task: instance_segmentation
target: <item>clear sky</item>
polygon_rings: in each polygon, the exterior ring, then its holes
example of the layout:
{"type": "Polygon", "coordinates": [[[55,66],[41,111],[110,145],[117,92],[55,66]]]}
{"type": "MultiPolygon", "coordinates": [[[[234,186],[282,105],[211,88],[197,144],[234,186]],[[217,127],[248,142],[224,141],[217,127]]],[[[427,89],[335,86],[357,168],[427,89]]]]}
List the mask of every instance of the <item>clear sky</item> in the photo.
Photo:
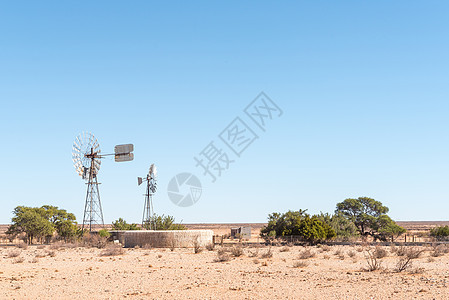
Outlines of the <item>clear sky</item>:
{"type": "Polygon", "coordinates": [[[449,2],[444,1],[234,1],[107,1],[1,1],[0,6],[0,159],[0,223],[9,223],[15,206],[56,205],[76,214],[78,221],[82,221],[86,187],[72,165],[71,150],[74,139],[81,131],[91,131],[98,139],[103,153],[111,153],[116,144],[131,143],[135,145],[135,160],[126,164],[104,159],[99,177],[105,223],[123,217],[129,222],[141,222],[145,188],[137,186],[137,176],[145,176],[151,163],[158,165],[160,183],[153,202],[156,213],[173,215],[182,222],[264,222],[270,212],[308,208],[310,213],[333,212],[336,204],[346,198],[364,196],[375,198],[390,208],[390,216],[397,220],[449,220],[449,118],[449,2]],[[259,136],[213,184],[195,165],[194,159],[212,140],[231,156],[218,136],[235,117],[240,117],[259,136]],[[171,178],[182,171],[196,174],[203,186],[202,198],[192,207],[177,207],[168,197],[167,186],[171,178]],[[244,113],[245,107],[263,90],[283,111],[282,117],[271,119],[264,133],[244,113]]]}

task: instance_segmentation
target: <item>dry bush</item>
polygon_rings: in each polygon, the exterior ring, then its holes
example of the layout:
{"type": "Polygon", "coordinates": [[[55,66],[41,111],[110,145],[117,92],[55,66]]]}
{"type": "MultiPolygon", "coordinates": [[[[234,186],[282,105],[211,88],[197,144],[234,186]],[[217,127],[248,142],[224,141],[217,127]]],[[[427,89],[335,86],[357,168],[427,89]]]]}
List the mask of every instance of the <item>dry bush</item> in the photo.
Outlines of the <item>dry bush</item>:
{"type": "Polygon", "coordinates": [[[396,253],[398,249],[395,245],[391,245],[390,248],[390,252],[392,253],[396,253]]]}
{"type": "Polygon", "coordinates": [[[273,252],[272,254],[271,246],[266,252],[261,255],[261,258],[269,258],[273,257],[273,252]]]}
{"type": "Polygon", "coordinates": [[[437,245],[432,247],[434,248],[433,249],[430,255],[434,257],[436,257],[445,256],[443,255],[449,252],[449,248],[445,245],[437,245]]]}
{"type": "Polygon", "coordinates": [[[254,265],[255,264],[259,264],[261,262],[256,258],[254,259],[253,260],[254,265]]]}
{"type": "Polygon", "coordinates": [[[354,258],[356,256],[356,252],[352,250],[351,250],[347,253],[350,258],[354,258]]]}
{"type": "Polygon", "coordinates": [[[290,250],[290,248],[286,246],[283,247],[279,249],[281,250],[278,251],[283,252],[289,252],[290,250]]]}
{"type": "Polygon", "coordinates": [[[22,257],[16,257],[13,261],[13,263],[23,263],[25,259],[22,257]]]}
{"type": "Polygon", "coordinates": [[[293,265],[294,268],[303,268],[308,266],[308,263],[304,261],[296,261],[293,265]]]}
{"type": "Polygon", "coordinates": [[[409,271],[410,274],[423,274],[425,272],[425,268],[421,268],[423,267],[419,268],[415,268],[409,271]]]}
{"type": "Polygon", "coordinates": [[[53,243],[55,244],[51,244],[49,247],[49,249],[54,250],[59,250],[61,248],[61,244],[59,243],[53,243]]]}
{"type": "Polygon", "coordinates": [[[171,236],[170,238],[169,236],[168,243],[170,251],[174,252],[172,251],[174,251],[176,247],[176,243],[175,238],[171,236]]]}
{"type": "Polygon", "coordinates": [[[20,243],[16,245],[18,249],[19,248],[25,250],[28,248],[28,244],[27,244],[23,242],[20,243]]]}
{"type": "Polygon", "coordinates": [[[412,265],[412,261],[415,259],[419,258],[420,256],[423,252],[424,251],[414,247],[412,248],[406,249],[403,256],[398,260],[394,269],[394,271],[398,273],[410,268],[412,265]]]}
{"type": "Polygon", "coordinates": [[[54,251],[49,251],[47,250],[46,252],[48,256],[53,257],[55,257],[56,256],[56,252],[54,251]]]}
{"type": "Polygon", "coordinates": [[[375,249],[374,254],[378,259],[380,259],[384,258],[388,256],[388,251],[383,248],[379,246],[378,245],[375,249]]]}
{"type": "Polygon", "coordinates": [[[37,249],[41,249],[39,250],[44,249],[47,247],[44,245],[39,245],[38,244],[37,249]]]}
{"type": "Polygon", "coordinates": [[[221,249],[217,252],[217,256],[216,259],[213,260],[216,262],[225,262],[230,260],[231,258],[229,254],[224,251],[219,251],[221,250],[223,249],[221,249]]]}
{"type": "Polygon", "coordinates": [[[194,253],[197,254],[202,252],[203,250],[203,249],[200,245],[199,240],[198,242],[198,237],[194,240],[193,244],[194,248],[194,253]]]}
{"type": "Polygon", "coordinates": [[[63,248],[70,249],[78,248],[80,246],[76,243],[65,243],[61,245],[63,248]]]}
{"type": "Polygon", "coordinates": [[[239,257],[243,255],[244,253],[243,249],[241,245],[237,245],[239,246],[235,246],[231,248],[231,254],[236,257],[239,257]]]}
{"type": "Polygon", "coordinates": [[[102,237],[98,234],[86,234],[82,237],[81,241],[81,245],[85,247],[93,247],[101,249],[106,247],[107,243],[107,239],[106,237],[102,237]]]}
{"type": "Polygon", "coordinates": [[[367,271],[371,272],[377,270],[379,270],[381,266],[381,262],[377,257],[375,254],[375,249],[367,249],[365,252],[365,257],[367,261],[368,267],[368,268],[364,270],[367,271]]]}
{"type": "Polygon", "coordinates": [[[152,249],[152,246],[150,244],[146,244],[144,245],[143,245],[142,249],[148,250],[152,249]]]}
{"type": "Polygon", "coordinates": [[[206,249],[209,251],[213,251],[215,247],[216,246],[212,243],[210,243],[206,245],[206,249]]]}
{"type": "Polygon", "coordinates": [[[432,263],[435,262],[435,258],[431,257],[430,256],[427,260],[428,263],[432,263]]]}
{"type": "Polygon", "coordinates": [[[8,252],[7,257],[10,258],[15,258],[19,256],[20,256],[21,252],[21,251],[17,249],[18,250],[13,250],[8,252]]]}
{"type": "Polygon", "coordinates": [[[357,252],[363,252],[363,248],[361,247],[359,247],[355,250],[357,250],[357,252]]]}
{"type": "Polygon", "coordinates": [[[333,254],[337,256],[338,256],[342,254],[342,250],[341,249],[337,249],[333,254]]]}
{"type": "Polygon", "coordinates": [[[330,256],[329,255],[325,255],[324,254],[323,259],[329,260],[330,258],[330,256]]]}
{"type": "Polygon", "coordinates": [[[407,247],[405,246],[401,246],[397,248],[396,248],[395,252],[397,256],[405,256],[407,252],[407,247]]]}
{"type": "Polygon", "coordinates": [[[338,258],[341,260],[344,260],[345,259],[345,255],[344,254],[340,254],[339,256],[338,254],[338,258]]]}
{"type": "Polygon", "coordinates": [[[35,257],[40,258],[44,257],[47,255],[41,252],[40,252],[36,254],[35,257]]]}
{"type": "Polygon", "coordinates": [[[315,257],[315,253],[310,250],[311,249],[307,249],[305,250],[300,252],[299,257],[298,255],[298,259],[299,259],[303,260],[315,257]]]}
{"type": "Polygon", "coordinates": [[[248,253],[248,257],[258,257],[259,253],[259,248],[257,248],[253,251],[250,251],[249,249],[248,253]]]}
{"type": "Polygon", "coordinates": [[[126,252],[125,251],[120,245],[110,244],[100,253],[100,256],[113,256],[122,255],[126,252]]]}
{"type": "Polygon", "coordinates": [[[40,260],[36,257],[34,257],[31,261],[31,263],[38,263],[39,261],[40,260]]]}

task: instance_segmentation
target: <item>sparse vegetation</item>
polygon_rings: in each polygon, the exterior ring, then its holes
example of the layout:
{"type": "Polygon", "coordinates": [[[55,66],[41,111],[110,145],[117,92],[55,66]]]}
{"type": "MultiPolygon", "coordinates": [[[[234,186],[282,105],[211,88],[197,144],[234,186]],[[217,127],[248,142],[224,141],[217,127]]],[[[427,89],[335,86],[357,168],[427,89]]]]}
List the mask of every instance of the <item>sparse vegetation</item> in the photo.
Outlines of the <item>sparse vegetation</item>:
{"type": "Polygon", "coordinates": [[[354,258],[356,256],[356,252],[352,250],[349,250],[351,251],[347,251],[349,252],[347,253],[350,258],[354,258]]]}
{"type": "Polygon", "coordinates": [[[438,226],[440,227],[435,227],[430,230],[430,236],[434,237],[438,240],[447,240],[449,236],[449,226],[438,226]]]}
{"type": "Polygon", "coordinates": [[[309,249],[305,249],[304,251],[301,251],[298,257],[298,259],[304,260],[307,259],[315,257],[315,253],[313,252],[309,249]]]}
{"type": "Polygon", "coordinates": [[[231,248],[231,254],[235,257],[239,257],[243,255],[244,253],[243,249],[241,245],[238,245],[231,248]]]}
{"type": "Polygon", "coordinates": [[[123,255],[125,251],[124,250],[122,247],[122,246],[114,244],[109,244],[100,254],[100,256],[112,256],[123,255]]]}
{"type": "Polygon", "coordinates": [[[206,245],[206,249],[209,251],[213,251],[215,247],[216,246],[212,243],[210,243],[206,245]]]}
{"type": "Polygon", "coordinates": [[[375,249],[374,254],[378,259],[380,259],[384,258],[388,256],[388,251],[383,248],[379,246],[378,245],[375,249]]]}
{"type": "Polygon", "coordinates": [[[217,252],[217,256],[215,260],[213,261],[218,262],[225,262],[230,260],[231,258],[229,254],[222,248],[220,248],[217,252]]]}
{"type": "Polygon", "coordinates": [[[439,257],[444,255],[449,252],[449,248],[445,245],[435,245],[437,246],[433,246],[433,251],[429,254],[434,257],[439,257]]]}
{"type": "Polygon", "coordinates": [[[126,230],[124,231],[133,230],[140,230],[140,229],[137,224],[133,223],[132,224],[128,224],[123,218],[119,218],[118,220],[112,222],[112,230],[126,230]]]}
{"type": "Polygon", "coordinates": [[[198,239],[197,237],[194,241],[194,253],[197,254],[202,252],[203,250],[198,240],[198,239]]]}
{"type": "Polygon", "coordinates": [[[22,257],[16,257],[13,261],[13,263],[23,263],[25,259],[22,257]]]}
{"type": "Polygon", "coordinates": [[[261,258],[272,258],[273,254],[271,248],[272,247],[268,248],[268,250],[261,255],[261,258]]]}
{"type": "Polygon", "coordinates": [[[294,268],[303,268],[308,266],[308,263],[304,261],[295,261],[293,265],[294,268]]]}
{"type": "Polygon", "coordinates": [[[370,272],[378,270],[381,268],[381,262],[375,253],[375,249],[367,249],[365,252],[365,256],[368,266],[367,270],[366,268],[365,270],[370,272]]]}
{"type": "Polygon", "coordinates": [[[9,251],[7,255],[8,258],[15,258],[21,255],[21,251],[19,250],[11,250],[13,251],[9,251]]]}
{"type": "Polygon", "coordinates": [[[412,261],[415,259],[419,258],[423,251],[417,248],[412,247],[407,249],[406,249],[403,256],[398,260],[394,269],[394,271],[399,273],[400,272],[404,271],[412,266],[412,261]]]}

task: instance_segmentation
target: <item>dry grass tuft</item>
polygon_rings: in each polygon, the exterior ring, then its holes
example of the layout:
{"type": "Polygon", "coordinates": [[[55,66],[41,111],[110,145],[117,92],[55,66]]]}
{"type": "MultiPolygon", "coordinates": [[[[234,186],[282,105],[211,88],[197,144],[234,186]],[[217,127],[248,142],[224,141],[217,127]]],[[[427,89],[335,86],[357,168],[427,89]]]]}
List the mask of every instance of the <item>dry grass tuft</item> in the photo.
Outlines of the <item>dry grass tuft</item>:
{"type": "Polygon", "coordinates": [[[294,268],[303,268],[308,266],[308,263],[304,261],[296,261],[293,265],[294,268]]]}
{"type": "Polygon", "coordinates": [[[356,256],[356,252],[352,250],[351,250],[347,253],[350,258],[355,258],[356,256]]]}
{"type": "Polygon", "coordinates": [[[8,252],[7,257],[10,258],[15,258],[19,256],[20,256],[21,252],[21,251],[17,249],[18,250],[13,250],[8,252]]]}
{"type": "Polygon", "coordinates": [[[122,255],[126,252],[125,251],[120,245],[110,244],[112,245],[108,245],[100,254],[100,256],[113,256],[122,255]]]}
{"type": "Polygon", "coordinates": [[[307,249],[305,250],[300,252],[299,257],[298,255],[298,259],[299,259],[303,260],[315,257],[315,253],[310,250],[311,249],[307,249]]]}
{"type": "Polygon", "coordinates": [[[22,257],[16,257],[13,261],[13,263],[23,263],[25,259],[22,257]]]}
{"type": "Polygon", "coordinates": [[[36,257],[35,257],[29,262],[34,263],[38,263],[39,261],[40,260],[36,257]]]}
{"type": "Polygon", "coordinates": [[[261,255],[261,258],[272,258],[273,256],[273,252],[272,254],[271,246],[266,252],[261,255]]]}
{"type": "Polygon", "coordinates": [[[18,249],[19,248],[25,250],[28,248],[28,244],[27,244],[23,242],[20,243],[16,245],[18,249]]]}
{"type": "Polygon", "coordinates": [[[217,256],[216,259],[213,260],[216,262],[226,262],[230,260],[231,258],[229,254],[227,253],[222,249],[221,249],[217,252],[217,256]]]}
{"type": "Polygon", "coordinates": [[[378,245],[375,249],[374,254],[378,259],[380,259],[384,258],[388,256],[388,251],[383,248],[379,246],[378,245]]]}
{"type": "Polygon", "coordinates": [[[243,255],[244,253],[243,249],[241,245],[237,245],[239,246],[235,246],[231,248],[231,254],[235,257],[239,257],[243,255]]]}
{"type": "Polygon", "coordinates": [[[210,243],[206,245],[206,249],[209,251],[213,251],[215,247],[216,246],[212,243],[210,243]]]}

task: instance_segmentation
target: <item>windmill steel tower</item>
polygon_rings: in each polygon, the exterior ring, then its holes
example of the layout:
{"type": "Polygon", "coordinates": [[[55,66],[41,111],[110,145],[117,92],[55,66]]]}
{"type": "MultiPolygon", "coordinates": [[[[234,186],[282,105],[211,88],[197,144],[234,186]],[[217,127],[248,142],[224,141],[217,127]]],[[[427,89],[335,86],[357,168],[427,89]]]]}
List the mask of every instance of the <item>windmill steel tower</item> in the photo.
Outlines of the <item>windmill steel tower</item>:
{"type": "Polygon", "coordinates": [[[147,184],[146,188],[144,208],[143,213],[142,224],[142,228],[152,230],[156,230],[155,225],[152,219],[154,213],[153,204],[153,194],[156,192],[157,186],[156,178],[157,174],[156,165],[152,164],[146,177],[147,178],[138,177],[138,183],[139,187],[145,180],[147,184]]]}
{"type": "Polygon", "coordinates": [[[84,132],[76,137],[75,141],[72,148],[72,160],[76,170],[83,180],[87,180],[87,189],[85,201],[82,230],[88,227],[90,231],[104,227],[104,222],[99,190],[99,184],[97,177],[101,164],[101,159],[107,156],[114,155],[116,162],[131,161],[134,157],[133,153],[131,153],[134,149],[133,144],[119,145],[115,146],[115,153],[111,154],[101,154],[101,150],[98,141],[92,133],[84,132]]]}

